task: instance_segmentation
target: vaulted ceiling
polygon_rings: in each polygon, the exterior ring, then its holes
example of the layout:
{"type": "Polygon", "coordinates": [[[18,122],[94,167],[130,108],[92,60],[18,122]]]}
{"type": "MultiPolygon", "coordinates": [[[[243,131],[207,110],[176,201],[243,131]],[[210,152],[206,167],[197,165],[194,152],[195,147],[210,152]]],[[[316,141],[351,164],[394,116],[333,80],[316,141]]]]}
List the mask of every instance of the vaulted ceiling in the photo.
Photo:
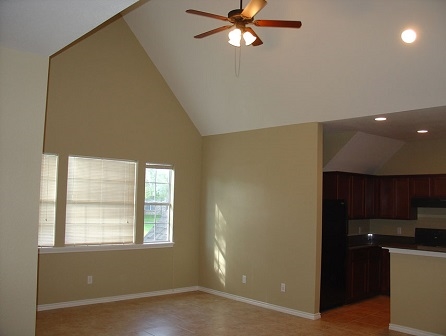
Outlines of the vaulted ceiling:
{"type": "Polygon", "coordinates": [[[210,135],[307,122],[323,122],[416,110],[415,115],[432,112],[441,120],[446,120],[446,19],[446,1],[439,0],[270,0],[267,5],[255,18],[264,19],[301,20],[302,28],[292,29],[253,27],[265,44],[257,47],[234,48],[227,43],[227,32],[219,33],[203,39],[193,39],[194,35],[222,26],[226,22],[184,13],[190,8],[226,16],[229,11],[239,7],[239,0],[91,0],[75,1],[65,0],[0,0],[0,46],[50,56],[118,13],[122,15],[202,135],[210,135]],[[418,40],[410,45],[401,42],[400,33],[409,26],[418,31],[418,40]]]}

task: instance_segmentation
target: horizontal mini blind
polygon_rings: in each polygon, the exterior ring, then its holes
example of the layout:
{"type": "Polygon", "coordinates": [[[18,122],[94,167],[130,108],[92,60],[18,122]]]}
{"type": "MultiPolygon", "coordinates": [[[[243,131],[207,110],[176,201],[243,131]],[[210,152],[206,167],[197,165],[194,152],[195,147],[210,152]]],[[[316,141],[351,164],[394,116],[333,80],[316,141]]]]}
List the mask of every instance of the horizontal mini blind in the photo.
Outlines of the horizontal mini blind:
{"type": "Polygon", "coordinates": [[[66,216],[65,245],[89,245],[134,243],[135,209],[136,181],[136,162],[95,158],[78,157],[70,156],[68,164],[67,200],[66,216]]]}
{"type": "Polygon", "coordinates": [[[38,239],[38,246],[49,247],[54,246],[55,228],[56,201],[57,193],[57,182],[58,156],[51,154],[42,154],[41,173],[40,196],[39,218],[38,239]]]}

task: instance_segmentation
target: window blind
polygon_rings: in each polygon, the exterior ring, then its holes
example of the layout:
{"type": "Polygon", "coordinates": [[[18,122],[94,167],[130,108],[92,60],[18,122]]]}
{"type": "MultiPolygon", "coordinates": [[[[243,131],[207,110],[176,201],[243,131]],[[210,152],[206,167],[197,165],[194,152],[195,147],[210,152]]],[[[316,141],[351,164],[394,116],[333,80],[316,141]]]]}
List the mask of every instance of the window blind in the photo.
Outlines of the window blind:
{"type": "Polygon", "coordinates": [[[38,239],[38,245],[46,247],[54,246],[55,228],[56,201],[57,193],[57,182],[58,160],[58,156],[51,154],[42,154],[41,173],[40,197],[39,216],[38,239]]]}
{"type": "Polygon", "coordinates": [[[136,183],[136,162],[95,158],[69,156],[68,165],[67,198],[65,240],[65,245],[86,245],[134,243],[135,209],[136,183]]]}

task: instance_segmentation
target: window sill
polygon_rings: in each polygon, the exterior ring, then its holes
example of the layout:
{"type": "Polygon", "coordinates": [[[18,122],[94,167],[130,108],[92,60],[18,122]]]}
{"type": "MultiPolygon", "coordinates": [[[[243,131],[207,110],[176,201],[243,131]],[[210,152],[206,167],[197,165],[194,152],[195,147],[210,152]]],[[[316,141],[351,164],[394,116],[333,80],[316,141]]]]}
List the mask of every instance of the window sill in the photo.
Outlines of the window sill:
{"type": "Polygon", "coordinates": [[[161,248],[166,248],[173,247],[174,243],[172,242],[168,242],[164,243],[137,244],[110,245],[97,245],[77,246],[55,247],[38,247],[39,254],[65,253],[87,252],[106,251],[132,250],[146,249],[161,248]]]}

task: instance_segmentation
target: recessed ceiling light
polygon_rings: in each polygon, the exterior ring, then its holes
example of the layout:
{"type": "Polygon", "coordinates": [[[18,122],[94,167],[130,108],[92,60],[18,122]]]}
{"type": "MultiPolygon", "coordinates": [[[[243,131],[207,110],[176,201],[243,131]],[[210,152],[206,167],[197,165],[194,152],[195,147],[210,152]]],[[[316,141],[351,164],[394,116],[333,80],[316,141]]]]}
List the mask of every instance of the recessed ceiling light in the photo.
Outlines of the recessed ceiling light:
{"type": "Polygon", "coordinates": [[[415,31],[411,29],[407,29],[402,32],[401,37],[404,42],[409,44],[414,42],[416,39],[417,35],[415,31]]]}
{"type": "Polygon", "coordinates": [[[418,130],[417,133],[424,134],[424,133],[428,133],[428,130],[418,130]]]}
{"type": "Polygon", "coordinates": [[[375,121],[384,121],[388,119],[385,117],[377,117],[376,116],[375,121]]]}

